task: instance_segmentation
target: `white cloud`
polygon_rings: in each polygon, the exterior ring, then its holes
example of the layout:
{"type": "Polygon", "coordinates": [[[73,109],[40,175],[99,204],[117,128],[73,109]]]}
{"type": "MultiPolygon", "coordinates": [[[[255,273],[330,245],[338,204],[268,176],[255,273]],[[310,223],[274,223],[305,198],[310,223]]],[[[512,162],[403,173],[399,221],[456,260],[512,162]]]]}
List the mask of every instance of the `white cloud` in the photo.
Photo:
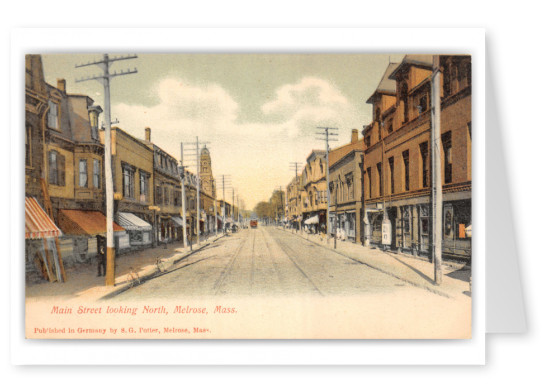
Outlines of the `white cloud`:
{"type": "Polygon", "coordinates": [[[152,127],[152,141],[175,157],[180,158],[179,146],[181,141],[194,141],[196,136],[211,143],[214,174],[231,174],[234,186],[240,189],[248,207],[252,208],[258,201],[269,196],[276,186],[285,186],[292,176],[288,169],[288,162],[305,158],[311,149],[323,147],[322,143],[315,140],[316,126],[340,127],[343,143],[348,141],[349,129],[360,126],[360,118],[344,95],[334,85],[324,80],[310,77],[301,79],[298,83],[284,85],[276,90],[274,99],[262,105],[260,117],[254,122],[242,123],[237,121],[240,106],[227,90],[216,84],[193,84],[186,80],[171,78],[161,80],[152,92],[158,97],[159,103],[153,106],[119,104],[113,107],[113,118],[119,118],[121,128],[139,138],[143,138],[145,127],[152,127]],[[310,142],[297,141],[297,136],[310,142]]]}

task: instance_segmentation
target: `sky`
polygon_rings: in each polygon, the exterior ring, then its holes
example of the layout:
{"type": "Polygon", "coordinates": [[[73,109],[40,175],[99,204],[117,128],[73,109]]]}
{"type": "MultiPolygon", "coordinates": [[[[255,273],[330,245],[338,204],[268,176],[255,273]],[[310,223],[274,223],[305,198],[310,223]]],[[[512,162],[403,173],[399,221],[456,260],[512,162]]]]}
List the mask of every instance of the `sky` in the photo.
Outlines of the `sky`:
{"type": "MultiPolygon", "coordinates": [[[[139,139],[144,139],[144,128],[151,127],[153,142],[180,161],[180,142],[208,142],[215,177],[228,176],[235,193],[250,210],[260,201],[267,200],[275,189],[283,188],[295,177],[290,162],[304,162],[312,149],[325,149],[324,141],[316,140],[317,127],[337,127],[338,140],[329,145],[334,148],[350,142],[351,129],[360,129],[371,122],[372,106],[365,103],[377,86],[389,62],[399,62],[404,55],[342,54],[139,54],[137,59],[113,62],[111,72],[137,68],[139,73],[113,78],[111,84],[111,121],[118,120],[117,126],[139,139]]],[[[66,79],[68,93],[89,95],[100,106],[104,106],[103,86],[95,80],[77,83],[76,79],[101,74],[101,69],[95,65],[75,69],[75,65],[99,59],[101,54],[42,54],[46,82],[55,86],[58,78],[66,79]]],[[[196,159],[186,152],[185,165],[193,165],[196,159]]],[[[227,186],[225,199],[231,202],[232,192],[227,186]]],[[[222,187],[220,182],[217,197],[222,198],[222,187]]]]}

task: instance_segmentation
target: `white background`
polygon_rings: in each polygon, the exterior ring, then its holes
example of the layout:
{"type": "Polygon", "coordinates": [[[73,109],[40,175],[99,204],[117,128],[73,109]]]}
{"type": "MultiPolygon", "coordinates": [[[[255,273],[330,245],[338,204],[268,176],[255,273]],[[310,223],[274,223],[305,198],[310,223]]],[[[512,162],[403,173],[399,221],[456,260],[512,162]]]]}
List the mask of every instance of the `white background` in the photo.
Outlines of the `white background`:
{"type": "MultiPolygon", "coordinates": [[[[547,69],[550,58],[547,42],[549,31],[546,11],[537,2],[525,1],[513,7],[500,2],[486,4],[479,1],[442,2],[402,1],[354,4],[343,1],[327,4],[315,2],[299,6],[297,2],[264,3],[256,1],[243,4],[234,1],[216,5],[210,1],[202,7],[186,4],[175,9],[160,2],[140,4],[135,2],[129,7],[107,1],[103,10],[101,2],[85,3],[77,9],[73,1],[56,4],[48,2],[34,8],[28,3],[10,6],[2,12],[3,47],[1,67],[4,80],[2,94],[4,108],[9,105],[8,36],[12,27],[132,26],[137,27],[221,26],[410,27],[486,27],[488,61],[494,74],[496,94],[504,138],[514,208],[513,215],[519,242],[521,273],[525,296],[529,331],[526,335],[510,336],[487,336],[487,365],[483,367],[355,367],[327,368],[305,367],[283,368],[199,368],[195,367],[142,369],[118,367],[99,368],[65,367],[17,368],[9,365],[8,349],[3,349],[3,380],[19,388],[50,389],[150,388],[169,387],[185,388],[228,387],[274,389],[282,387],[336,389],[359,388],[406,389],[465,389],[535,387],[545,387],[548,361],[550,314],[547,290],[550,262],[546,249],[549,215],[545,201],[549,196],[549,174],[546,166],[551,132],[545,115],[548,111],[550,89],[547,69]]],[[[3,300],[1,329],[2,341],[7,348],[9,301],[3,300]]],[[[4,142],[1,151],[2,167],[8,167],[8,143],[4,142]]],[[[8,298],[8,279],[4,278],[2,297],[8,298]]],[[[3,115],[4,130],[8,129],[8,116],[3,115]]],[[[8,193],[3,198],[3,205],[9,205],[8,193]]],[[[5,176],[3,184],[9,183],[5,176]]]]}

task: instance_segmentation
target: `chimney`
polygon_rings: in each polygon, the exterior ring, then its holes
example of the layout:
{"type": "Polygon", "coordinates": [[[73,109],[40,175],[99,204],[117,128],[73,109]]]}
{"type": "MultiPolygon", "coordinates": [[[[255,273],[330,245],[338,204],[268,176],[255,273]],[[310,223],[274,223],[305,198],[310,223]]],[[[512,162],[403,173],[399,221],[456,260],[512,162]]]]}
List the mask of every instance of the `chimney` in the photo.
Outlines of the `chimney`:
{"type": "Polygon", "coordinates": [[[148,127],[146,127],[145,130],[145,139],[147,142],[151,142],[151,129],[148,127]]]}
{"type": "Polygon", "coordinates": [[[351,143],[357,142],[358,140],[358,131],[357,129],[353,129],[351,135],[351,143]]]}
{"type": "Polygon", "coordinates": [[[57,79],[57,88],[60,90],[64,93],[66,93],[66,80],[62,78],[61,79],[57,79]]]}

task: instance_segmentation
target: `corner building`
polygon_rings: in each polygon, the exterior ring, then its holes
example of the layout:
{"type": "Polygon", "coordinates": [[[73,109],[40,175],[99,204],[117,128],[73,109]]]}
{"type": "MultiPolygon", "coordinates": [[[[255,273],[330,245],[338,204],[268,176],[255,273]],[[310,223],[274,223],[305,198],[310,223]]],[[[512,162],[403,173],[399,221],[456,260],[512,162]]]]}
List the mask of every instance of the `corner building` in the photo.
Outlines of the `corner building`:
{"type": "MultiPolygon", "coordinates": [[[[433,55],[406,55],[400,64],[389,64],[377,88],[366,102],[373,105],[373,122],[364,128],[364,206],[365,240],[369,245],[382,246],[382,223],[385,211],[392,225],[390,250],[428,257],[430,252],[431,224],[431,112],[431,81],[433,70],[433,55]]],[[[442,172],[443,212],[443,237],[442,250],[445,257],[471,259],[471,240],[470,236],[471,214],[471,56],[438,56],[442,73],[441,102],[441,139],[440,168],[442,172]]]]}

